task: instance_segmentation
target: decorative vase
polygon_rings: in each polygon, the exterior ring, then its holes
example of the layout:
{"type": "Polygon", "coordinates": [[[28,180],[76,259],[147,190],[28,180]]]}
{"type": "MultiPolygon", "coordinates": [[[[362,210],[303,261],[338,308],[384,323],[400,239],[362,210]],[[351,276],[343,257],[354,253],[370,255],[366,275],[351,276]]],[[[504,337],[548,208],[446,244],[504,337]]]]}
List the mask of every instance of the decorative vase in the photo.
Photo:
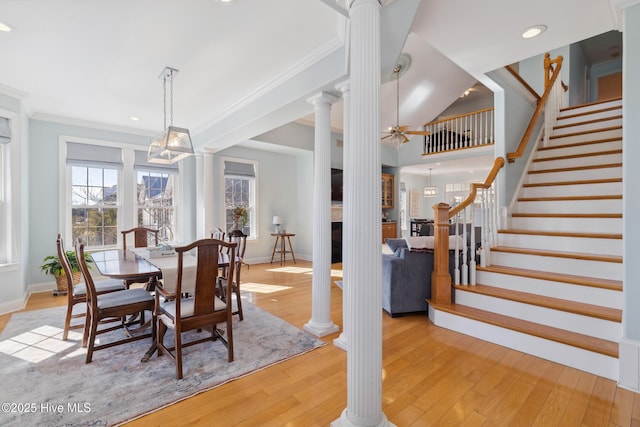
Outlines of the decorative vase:
{"type": "Polygon", "coordinates": [[[239,224],[241,216],[239,215],[234,215],[233,220],[233,222],[231,228],[227,231],[229,232],[240,229],[239,228],[239,224]]]}

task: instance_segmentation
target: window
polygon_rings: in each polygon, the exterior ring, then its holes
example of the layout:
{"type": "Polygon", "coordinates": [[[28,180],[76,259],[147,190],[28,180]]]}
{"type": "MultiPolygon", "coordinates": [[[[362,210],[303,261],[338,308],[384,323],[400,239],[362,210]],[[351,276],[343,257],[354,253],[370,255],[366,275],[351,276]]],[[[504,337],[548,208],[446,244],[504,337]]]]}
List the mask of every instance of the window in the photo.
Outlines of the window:
{"type": "Polygon", "coordinates": [[[401,230],[407,230],[407,195],[406,186],[404,182],[400,182],[400,212],[401,230]]]}
{"type": "Polygon", "coordinates": [[[65,215],[66,230],[71,230],[65,234],[74,241],[78,238],[82,239],[88,247],[113,246],[117,245],[118,241],[119,226],[121,222],[120,210],[121,206],[121,189],[120,182],[123,165],[121,148],[73,142],[66,142],[66,156],[65,161],[69,175],[68,180],[63,181],[69,185],[66,190],[67,198],[65,215]]]}
{"type": "Polygon", "coordinates": [[[175,221],[173,201],[174,175],[172,174],[147,171],[137,171],[137,194],[138,208],[137,212],[138,226],[142,226],[160,230],[159,237],[160,241],[173,241],[175,236],[175,221]]]}
{"type": "Polygon", "coordinates": [[[15,182],[12,178],[13,172],[12,168],[10,144],[12,135],[12,125],[16,125],[8,118],[4,117],[5,113],[9,117],[13,116],[11,112],[0,111],[3,116],[0,116],[0,265],[11,262],[13,257],[12,250],[13,243],[15,236],[13,228],[14,226],[11,221],[12,211],[15,207],[11,203],[11,183],[15,182]]]}
{"type": "Polygon", "coordinates": [[[137,206],[136,225],[160,230],[159,240],[167,242],[174,241],[176,236],[175,205],[174,191],[176,187],[176,180],[179,170],[177,164],[160,164],[147,162],[147,152],[135,150],[134,168],[136,172],[136,194],[137,206]]]}
{"type": "Polygon", "coordinates": [[[236,159],[232,160],[223,160],[224,164],[224,181],[225,203],[225,226],[227,230],[232,227],[234,221],[233,208],[240,206],[245,207],[248,213],[246,222],[239,224],[242,232],[253,238],[257,237],[256,226],[256,214],[257,210],[256,203],[256,169],[257,163],[253,161],[241,160],[236,159]]]}
{"type": "Polygon", "coordinates": [[[89,246],[104,246],[117,244],[118,223],[118,170],[114,169],[82,166],[72,166],[72,237],[74,242],[79,236],[89,246]]]}

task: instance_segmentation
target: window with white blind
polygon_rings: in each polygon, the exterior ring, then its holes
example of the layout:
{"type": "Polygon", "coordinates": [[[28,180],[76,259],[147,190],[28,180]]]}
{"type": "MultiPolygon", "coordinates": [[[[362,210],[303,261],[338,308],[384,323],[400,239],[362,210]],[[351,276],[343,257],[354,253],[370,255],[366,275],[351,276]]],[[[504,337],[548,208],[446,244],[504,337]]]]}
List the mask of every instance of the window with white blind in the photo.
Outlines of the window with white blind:
{"type": "Polygon", "coordinates": [[[241,230],[247,235],[253,238],[257,237],[256,222],[256,211],[257,213],[256,198],[257,162],[249,160],[235,159],[228,159],[223,159],[224,188],[225,200],[225,229],[228,230],[233,224],[234,218],[233,213],[233,209],[239,206],[243,206],[248,211],[247,220],[244,224],[240,224],[241,230]]]}
{"type": "Polygon", "coordinates": [[[123,167],[121,148],[100,146],[68,142],[67,147],[67,154],[66,163],[71,169],[71,234],[73,241],[80,237],[89,247],[117,245],[118,239],[119,185],[119,174],[123,167]]]}

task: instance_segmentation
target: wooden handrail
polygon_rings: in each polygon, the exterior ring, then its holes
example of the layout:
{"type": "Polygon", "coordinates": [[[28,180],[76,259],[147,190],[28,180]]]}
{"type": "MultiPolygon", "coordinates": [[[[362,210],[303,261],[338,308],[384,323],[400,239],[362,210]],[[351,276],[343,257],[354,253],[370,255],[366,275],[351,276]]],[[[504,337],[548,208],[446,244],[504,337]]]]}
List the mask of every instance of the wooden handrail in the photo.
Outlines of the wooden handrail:
{"type": "Polygon", "coordinates": [[[487,108],[471,112],[472,113],[467,113],[449,117],[442,119],[430,122],[423,124],[423,127],[434,125],[441,123],[455,120],[463,117],[476,115],[481,113],[490,111],[494,110],[494,107],[490,107],[488,108],[487,108]]]}
{"type": "Polygon", "coordinates": [[[449,211],[449,218],[453,217],[468,206],[474,202],[477,194],[477,189],[485,189],[490,187],[494,181],[499,171],[505,164],[504,157],[497,157],[491,170],[484,183],[472,183],[469,196],[457,206],[449,211]]]}
{"type": "Polygon", "coordinates": [[[545,56],[545,90],[542,96],[538,101],[536,109],[533,114],[528,126],[515,152],[507,153],[507,160],[511,163],[522,156],[524,152],[532,133],[547,100],[551,92],[552,87],[560,73],[563,57],[559,55],[556,59],[552,60],[549,59],[549,55],[548,52],[545,56]],[[553,75],[549,78],[548,76],[553,64],[557,64],[553,69],[553,75]]]}
{"type": "Polygon", "coordinates": [[[525,89],[526,89],[538,100],[540,99],[540,95],[516,72],[511,66],[507,65],[505,68],[513,77],[517,79],[520,84],[522,84],[525,89]]]}

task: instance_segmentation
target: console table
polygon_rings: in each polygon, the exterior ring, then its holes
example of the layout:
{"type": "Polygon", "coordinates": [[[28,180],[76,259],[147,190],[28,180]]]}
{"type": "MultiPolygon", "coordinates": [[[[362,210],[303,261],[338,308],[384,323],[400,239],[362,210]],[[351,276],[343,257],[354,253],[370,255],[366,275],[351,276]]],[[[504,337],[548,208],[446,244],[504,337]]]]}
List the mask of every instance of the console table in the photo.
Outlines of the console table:
{"type": "Polygon", "coordinates": [[[280,263],[282,266],[286,259],[286,253],[290,253],[293,259],[294,263],[296,263],[295,256],[292,246],[290,238],[291,237],[296,235],[293,233],[271,233],[271,237],[272,236],[276,237],[272,253],[271,262],[272,263],[275,255],[278,251],[280,254],[280,263]],[[289,245],[289,250],[286,250],[286,245],[287,241],[289,245]],[[280,243],[280,247],[278,250],[278,243],[280,243]]]}

